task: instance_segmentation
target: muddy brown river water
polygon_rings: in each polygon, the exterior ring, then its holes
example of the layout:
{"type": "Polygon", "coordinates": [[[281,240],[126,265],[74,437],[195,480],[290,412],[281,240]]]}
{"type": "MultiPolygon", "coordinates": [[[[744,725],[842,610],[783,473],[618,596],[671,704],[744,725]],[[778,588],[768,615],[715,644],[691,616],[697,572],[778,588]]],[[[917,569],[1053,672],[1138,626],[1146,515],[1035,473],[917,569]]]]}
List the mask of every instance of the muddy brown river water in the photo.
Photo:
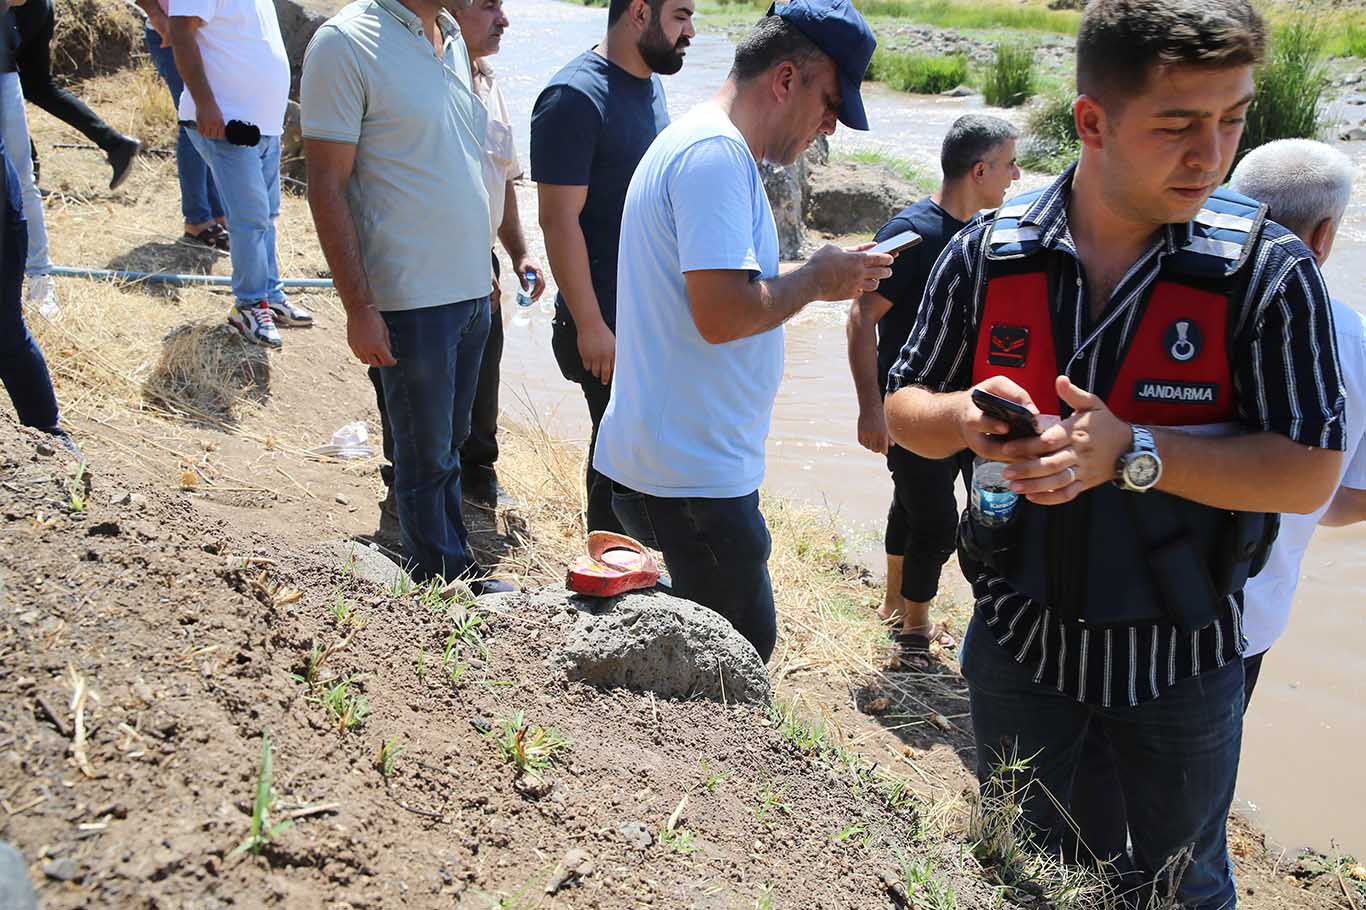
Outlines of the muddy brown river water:
{"type": "MultiPolygon", "coordinates": [[[[1290,631],[1268,656],[1247,724],[1238,798],[1275,840],[1291,848],[1309,844],[1327,850],[1332,842],[1359,856],[1366,854],[1366,776],[1361,771],[1366,738],[1366,527],[1321,530],[1308,550],[1290,631]]],[[[858,447],[855,436],[856,405],[845,357],[844,305],[819,305],[788,324],[786,370],[768,445],[768,490],[826,507],[848,531],[856,549],[876,568],[890,484],[882,459],[858,447]]],[[[540,88],[563,62],[596,43],[605,25],[605,11],[546,0],[518,0],[507,5],[512,24],[494,62],[516,119],[518,143],[525,160],[530,109],[540,88]]],[[[563,381],[549,353],[549,314],[540,306],[522,310],[505,307],[504,409],[514,419],[531,413],[564,437],[584,439],[587,426],[586,410],[576,388],[563,381]]],[[[894,153],[936,173],[940,140],[955,117],[981,104],[980,100],[909,96],[872,85],[864,92],[872,129],[864,135],[841,128],[831,142],[834,150],[874,148],[894,153]]],[[[1325,275],[1334,295],[1366,312],[1366,142],[1344,145],[1357,164],[1357,193],[1325,275]]],[[[708,34],[706,18],[698,17],[699,33],[681,73],[665,80],[675,117],[710,94],[729,68],[732,45],[722,37],[708,34]]],[[[1022,185],[1035,186],[1045,178],[1033,174],[1022,185]]],[[[534,225],[534,212],[524,211],[524,220],[534,225]]],[[[1019,121],[1019,112],[996,112],[1019,121]]]]}

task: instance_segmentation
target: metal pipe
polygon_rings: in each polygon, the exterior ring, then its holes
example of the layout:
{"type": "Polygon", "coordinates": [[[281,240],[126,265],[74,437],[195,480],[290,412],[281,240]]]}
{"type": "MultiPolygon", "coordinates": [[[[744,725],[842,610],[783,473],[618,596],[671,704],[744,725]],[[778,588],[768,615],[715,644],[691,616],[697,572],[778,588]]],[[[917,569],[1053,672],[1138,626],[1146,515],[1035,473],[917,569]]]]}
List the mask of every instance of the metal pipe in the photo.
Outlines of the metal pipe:
{"type": "MultiPolygon", "coordinates": [[[[231,286],[231,277],[224,276],[172,273],[62,267],[53,267],[50,274],[61,277],[138,282],[148,282],[179,286],[207,285],[212,286],[231,286]]],[[[305,288],[330,289],[334,286],[331,279],[297,279],[282,279],[283,286],[289,288],[305,288]]]]}

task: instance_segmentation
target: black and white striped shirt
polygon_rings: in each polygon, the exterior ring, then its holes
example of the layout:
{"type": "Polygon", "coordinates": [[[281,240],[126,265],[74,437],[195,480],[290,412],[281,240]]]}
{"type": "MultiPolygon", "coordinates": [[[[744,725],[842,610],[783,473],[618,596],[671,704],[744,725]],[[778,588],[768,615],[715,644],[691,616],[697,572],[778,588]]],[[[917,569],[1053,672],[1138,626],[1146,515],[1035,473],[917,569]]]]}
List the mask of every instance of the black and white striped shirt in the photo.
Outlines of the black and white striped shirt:
{"type": "MultiPolygon", "coordinates": [[[[1248,432],[1274,431],[1306,445],[1339,450],[1343,447],[1343,400],[1329,298],[1312,253],[1287,229],[1270,222],[1241,272],[1242,292],[1234,294],[1230,316],[1235,327],[1230,355],[1240,422],[1248,432]]],[[[1033,669],[1033,680],[1091,705],[1134,705],[1157,698],[1166,687],[1232,661],[1242,654],[1241,593],[1221,604],[1214,624],[1186,634],[1170,624],[1098,629],[1058,619],[1047,606],[1013,591],[1005,579],[988,570],[973,580],[976,608],[996,639],[1020,663],[1033,669]]],[[[1190,224],[1167,225],[1120,281],[1098,322],[1090,323],[1086,277],[1069,231],[1066,208],[1073,173],[1070,168],[1033,203],[1023,220],[1039,226],[1043,246],[1059,268],[1053,310],[1060,357],[1068,360],[1067,374],[1079,387],[1109,388],[1164,260],[1190,238],[1190,224]]],[[[969,389],[985,286],[980,254],[989,223],[981,217],[955,236],[936,263],[913,329],[889,377],[889,393],[912,384],[940,392],[969,389]]]]}

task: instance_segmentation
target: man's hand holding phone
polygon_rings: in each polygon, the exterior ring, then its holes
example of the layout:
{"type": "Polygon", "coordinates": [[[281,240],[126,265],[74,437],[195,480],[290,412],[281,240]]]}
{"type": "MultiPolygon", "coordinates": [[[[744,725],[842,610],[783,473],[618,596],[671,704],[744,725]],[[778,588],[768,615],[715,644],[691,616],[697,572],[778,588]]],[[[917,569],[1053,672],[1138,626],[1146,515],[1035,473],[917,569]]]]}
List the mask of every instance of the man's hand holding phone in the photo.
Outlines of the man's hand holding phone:
{"type": "Polygon", "coordinates": [[[1036,426],[1042,431],[1044,424],[1050,425],[1058,419],[1038,414],[1038,410],[1026,391],[1005,376],[990,377],[973,387],[966,399],[959,417],[959,429],[967,447],[985,459],[1007,463],[1017,460],[1006,453],[1005,445],[1012,434],[1012,426],[1004,409],[992,408],[990,413],[978,403],[995,399],[1023,410],[1033,417],[1036,426]]]}

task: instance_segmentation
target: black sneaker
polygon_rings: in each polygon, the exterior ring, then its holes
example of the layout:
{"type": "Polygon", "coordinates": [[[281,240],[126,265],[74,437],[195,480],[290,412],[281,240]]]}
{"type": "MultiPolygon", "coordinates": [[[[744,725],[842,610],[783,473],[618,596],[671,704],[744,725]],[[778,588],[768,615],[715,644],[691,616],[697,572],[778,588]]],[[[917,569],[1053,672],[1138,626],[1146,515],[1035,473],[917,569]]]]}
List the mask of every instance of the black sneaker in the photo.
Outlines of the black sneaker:
{"type": "Polygon", "coordinates": [[[491,577],[488,570],[474,561],[457,577],[467,585],[475,598],[490,594],[511,593],[519,591],[518,587],[509,582],[497,579],[491,577]]]}
{"type": "Polygon", "coordinates": [[[491,510],[497,508],[499,489],[495,470],[491,466],[479,465],[462,466],[461,483],[462,499],[491,510]]]}
{"type": "Polygon", "coordinates": [[[389,549],[401,552],[402,547],[400,527],[395,498],[392,488],[388,488],[385,499],[380,503],[380,515],[378,528],[372,539],[389,549]]]}
{"type": "Polygon", "coordinates": [[[111,191],[116,189],[126,180],[130,173],[133,160],[139,153],[141,148],[141,141],[131,137],[124,137],[119,143],[108,151],[107,156],[113,172],[109,188],[111,191]]]}

